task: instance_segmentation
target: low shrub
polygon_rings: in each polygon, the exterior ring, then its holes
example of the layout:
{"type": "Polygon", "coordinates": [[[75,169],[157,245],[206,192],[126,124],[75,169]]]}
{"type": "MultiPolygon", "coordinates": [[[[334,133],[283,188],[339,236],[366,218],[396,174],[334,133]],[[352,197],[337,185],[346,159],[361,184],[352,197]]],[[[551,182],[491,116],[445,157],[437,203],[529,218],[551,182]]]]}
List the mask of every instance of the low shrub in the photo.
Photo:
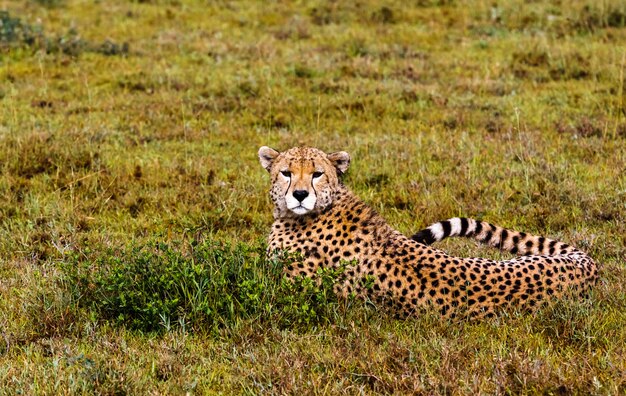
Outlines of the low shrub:
{"type": "Polygon", "coordinates": [[[305,328],[335,321],[342,310],[342,305],[333,292],[332,286],[341,276],[345,267],[321,269],[315,282],[308,277],[290,281],[283,277],[283,267],[298,258],[286,256],[266,257],[264,246],[232,245],[208,241],[191,245],[187,252],[163,243],[154,243],[144,246],[132,246],[120,252],[110,251],[98,257],[75,253],[62,265],[74,302],[95,312],[97,317],[143,331],[156,331],[178,325],[195,330],[235,329],[240,323],[250,321],[292,328],[305,328]]]}
{"type": "Polygon", "coordinates": [[[42,50],[47,53],[58,54],[63,54],[75,57],[79,56],[82,52],[90,52],[97,53],[108,56],[119,55],[126,55],[129,51],[129,47],[128,43],[119,44],[107,39],[101,43],[94,43],[81,38],[76,29],[69,29],[65,34],[59,35],[46,35],[41,25],[33,25],[21,20],[19,17],[12,16],[8,11],[0,11],[0,50],[8,51],[14,49],[19,49],[23,48],[36,50],[42,50]]]}

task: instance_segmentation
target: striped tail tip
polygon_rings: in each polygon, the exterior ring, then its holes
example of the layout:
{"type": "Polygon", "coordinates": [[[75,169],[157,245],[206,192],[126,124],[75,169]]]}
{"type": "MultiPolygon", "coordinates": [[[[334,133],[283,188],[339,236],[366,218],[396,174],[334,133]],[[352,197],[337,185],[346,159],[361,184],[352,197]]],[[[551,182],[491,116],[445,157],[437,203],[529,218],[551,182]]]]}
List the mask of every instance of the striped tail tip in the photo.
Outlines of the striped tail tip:
{"type": "Polygon", "coordinates": [[[419,243],[430,245],[435,242],[437,241],[437,240],[431,230],[427,228],[420,231],[411,237],[411,239],[419,243]]]}

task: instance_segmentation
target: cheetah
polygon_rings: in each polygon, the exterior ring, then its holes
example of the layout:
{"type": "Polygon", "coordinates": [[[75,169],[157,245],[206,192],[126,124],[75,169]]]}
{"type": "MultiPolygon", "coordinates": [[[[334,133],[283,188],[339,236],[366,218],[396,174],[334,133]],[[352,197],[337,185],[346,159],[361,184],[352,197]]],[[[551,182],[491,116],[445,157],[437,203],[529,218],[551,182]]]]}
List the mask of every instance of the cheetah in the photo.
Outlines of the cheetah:
{"type": "Polygon", "coordinates": [[[317,148],[295,147],[281,153],[264,145],[258,152],[261,165],[269,172],[271,179],[270,196],[274,206],[273,213],[274,220],[268,240],[268,255],[280,250],[299,255],[301,259],[285,267],[285,276],[292,279],[299,276],[315,278],[318,269],[348,264],[342,277],[335,286],[335,292],[341,297],[360,296],[379,306],[387,307],[401,317],[415,315],[430,305],[444,317],[491,317],[506,307],[515,307],[527,312],[555,298],[574,293],[584,294],[598,280],[595,262],[585,253],[570,245],[543,237],[510,230],[472,219],[454,218],[434,224],[409,238],[394,229],[378,214],[355,195],[343,184],[342,179],[350,164],[350,155],[343,151],[327,154],[317,148]],[[429,245],[451,236],[464,236],[517,255],[514,259],[501,261],[479,258],[454,257],[429,245]]]}

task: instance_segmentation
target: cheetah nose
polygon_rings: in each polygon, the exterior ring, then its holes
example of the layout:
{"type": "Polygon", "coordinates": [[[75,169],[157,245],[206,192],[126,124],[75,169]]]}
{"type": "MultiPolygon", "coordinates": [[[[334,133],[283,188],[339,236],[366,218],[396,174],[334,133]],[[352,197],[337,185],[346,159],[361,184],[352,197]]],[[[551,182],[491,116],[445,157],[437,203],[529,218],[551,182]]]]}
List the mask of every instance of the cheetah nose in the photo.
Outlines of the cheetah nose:
{"type": "Polygon", "coordinates": [[[304,190],[295,190],[293,193],[294,198],[295,198],[300,202],[301,202],[309,195],[308,191],[304,190]]]}

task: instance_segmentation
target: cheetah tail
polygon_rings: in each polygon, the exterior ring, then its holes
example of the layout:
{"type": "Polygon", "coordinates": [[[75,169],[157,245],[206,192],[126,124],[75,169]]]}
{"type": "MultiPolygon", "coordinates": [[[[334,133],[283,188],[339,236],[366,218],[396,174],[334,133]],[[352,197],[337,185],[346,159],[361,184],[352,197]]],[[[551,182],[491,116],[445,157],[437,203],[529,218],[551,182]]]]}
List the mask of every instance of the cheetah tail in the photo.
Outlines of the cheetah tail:
{"type": "Polygon", "coordinates": [[[547,255],[566,254],[579,251],[576,248],[567,244],[546,238],[506,229],[486,222],[465,218],[452,218],[431,225],[411,237],[415,241],[429,245],[452,236],[468,237],[501,250],[520,255],[547,255]]]}

